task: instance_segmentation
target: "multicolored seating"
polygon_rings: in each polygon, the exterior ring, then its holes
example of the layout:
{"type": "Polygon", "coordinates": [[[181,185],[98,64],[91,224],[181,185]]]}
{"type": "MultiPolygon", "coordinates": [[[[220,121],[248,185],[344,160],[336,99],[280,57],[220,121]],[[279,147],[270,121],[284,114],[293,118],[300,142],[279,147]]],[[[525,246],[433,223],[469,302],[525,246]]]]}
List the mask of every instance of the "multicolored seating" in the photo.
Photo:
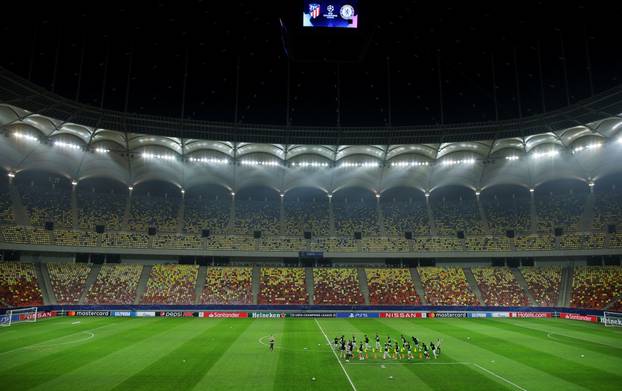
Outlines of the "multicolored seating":
{"type": "Polygon", "coordinates": [[[561,267],[521,267],[520,270],[527,284],[529,291],[539,306],[557,306],[558,304],[560,290],[562,271],[561,267]]]}
{"type": "Polygon", "coordinates": [[[8,308],[15,307],[19,307],[38,306],[43,305],[42,295],[38,285],[36,274],[33,264],[29,263],[13,262],[0,262],[0,307],[8,308]]]}
{"type": "Polygon", "coordinates": [[[305,231],[311,232],[313,236],[330,236],[329,208],[328,199],[325,195],[310,198],[298,197],[291,197],[288,195],[284,200],[284,234],[302,236],[305,231]]]}
{"type": "Polygon", "coordinates": [[[427,267],[419,267],[417,268],[425,293],[425,299],[431,305],[479,305],[478,300],[470,288],[463,270],[459,268],[427,267]]]}
{"type": "Polygon", "coordinates": [[[505,235],[508,230],[513,230],[518,234],[527,234],[531,231],[530,206],[530,199],[525,189],[523,192],[516,191],[509,194],[497,194],[493,190],[483,192],[480,201],[486,215],[491,233],[498,235],[505,235]]]}
{"type": "Polygon", "coordinates": [[[475,196],[465,196],[464,198],[456,199],[446,199],[445,197],[438,199],[432,197],[431,205],[435,222],[437,234],[440,236],[455,236],[457,231],[463,231],[468,235],[481,235],[486,233],[484,223],[481,219],[475,196]]]}
{"type": "Polygon", "coordinates": [[[510,269],[506,267],[477,267],[471,269],[477,283],[485,304],[491,306],[527,306],[529,303],[527,296],[519,285],[510,269]]]}
{"type": "Polygon", "coordinates": [[[78,304],[81,295],[85,288],[86,281],[91,271],[91,265],[82,263],[48,263],[47,267],[51,283],[57,303],[62,305],[67,304],[78,304]]]}
{"type": "Polygon", "coordinates": [[[81,229],[93,231],[97,225],[104,225],[107,231],[120,231],[126,229],[123,226],[123,218],[127,200],[127,194],[94,192],[93,189],[83,189],[79,186],[76,192],[76,196],[78,212],[78,224],[81,229]]]}
{"type": "Polygon", "coordinates": [[[573,277],[573,286],[571,301],[571,306],[581,308],[599,309],[603,308],[613,300],[622,294],[622,267],[617,266],[587,267],[575,267],[573,277]]]}
{"type": "Polygon", "coordinates": [[[30,217],[30,222],[32,226],[39,227],[43,227],[46,222],[53,222],[56,227],[71,228],[73,224],[71,209],[71,184],[67,178],[53,175],[49,175],[46,179],[38,178],[28,181],[18,177],[17,185],[22,201],[30,217]]]}
{"type": "Polygon", "coordinates": [[[230,230],[231,234],[242,235],[252,235],[254,231],[262,231],[263,235],[280,235],[280,206],[277,200],[266,200],[236,199],[235,204],[235,219],[233,225],[230,230]]]}
{"type": "Polygon", "coordinates": [[[252,304],[252,268],[248,267],[208,267],[207,272],[205,285],[201,295],[201,304],[252,304]]]}
{"type": "Polygon", "coordinates": [[[403,237],[404,232],[412,232],[416,236],[430,235],[430,228],[427,211],[427,207],[425,201],[409,200],[389,200],[381,199],[381,208],[383,215],[383,220],[386,234],[392,236],[403,237]]]}
{"type": "Polygon", "coordinates": [[[355,232],[361,232],[363,236],[374,236],[378,235],[379,231],[376,202],[373,200],[363,198],[357,199],[351,199],[345,198],[338,200],[333,199],[333,208],[335,227],[335,231],[338,236],[349,237],[353,237],[355,232]]]}
{"type": "Polygon", "coordinates": [[[372,268],[365,268],[367,279],[369,294],[369,303],[372,305],[420,305],[420,300],[415,289],[409,269],[394,269],[372,268]]]}
{"type": "Polygon", "coordinates": [[[191,191],[186,196],[184,214],[185,219],[184,231],[193,234],[201,234],[203,229],[209,229],[211,235],[216,235],[225,234],[229,219],[231,203],[230,198],[223,195],[217,197],[211,196],[204,196],[200,194],[195,194],[191,191]]]}
{"type": "Polygon", "coordinates": [[[260,281],[258,299],[258,304],[308,304],[308,294],[306,289],[305,272],[304,268],[275,268],[267,267],[260,270],[260,281]]]}
{"type": "Polygon", "coordinates": [[[193,304],[195,296],[195,288],[199,265],[162,264],[157,264],[152,267],[147,284],[146,290],[142,299],[142,304],[164,304],[168,305],[185,304],[193,304]]]}
{"type": "Polygon", "coordinates": [[[131,198],[131,208],[128,223],[130,231],[137,233],[146,233],[149,227],[156,227],[158,232],[176,232],[178,227],[177,220],[178,209],[181,201],[180,197],[171,195],[161,196],[151,195],[148,193],[143,195],[133,194],[131,198]]]}
{"type": "Polygon", "coordinates": [[[134,303],[138,283],[143,269],[143,265],[135,264],[104,264],[97,276],[96,280],[89,290],[86,299],[86,304],[129,304],[134,303]]]}
{"type": "Polygon", "coordinates": [[[365,302],[362,292],[361,292],[356,268],[313,268],[314,290],[314,304],[354,305],[359,304],[364,304],[365,302]]]}
{"type": "Polygon", "coordinates": [[[579,225],[582,214],[584,210],[587,194],[587,192],[567,192],[559,193],[549,192],[535,191],[535,203],[537,215],[537,228],[539,232],[552,233],[555,228],[562,227],[568,232],[574,232],[580,229],[579,225]]]}

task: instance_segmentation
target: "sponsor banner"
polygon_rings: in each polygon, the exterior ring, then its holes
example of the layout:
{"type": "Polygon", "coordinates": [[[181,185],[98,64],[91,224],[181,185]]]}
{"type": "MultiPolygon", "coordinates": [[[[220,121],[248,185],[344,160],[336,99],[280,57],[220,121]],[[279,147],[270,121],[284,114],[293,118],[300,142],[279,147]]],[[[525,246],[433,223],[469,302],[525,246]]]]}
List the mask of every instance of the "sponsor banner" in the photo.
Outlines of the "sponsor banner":
{"type": "Polygon", "coordinates": [[[569,313],[560,313],[560,318],[573,320],[577,320],[591,322],[595,323],[599,321],[597,316],[589,315],[585,315],[569,313]]]}
{"type": "Polygon", "coordinates": [[[248,313],[244,312],[204,312],[202,317],[209,318],[248,318],[248,313]]]}
{"type": "Polygon", "coordinates": [[[427,313],[427,317],[430,318],[466,318],[468,313],[464,312],[430,312],[432,313],[427,313]]]}
{"type": "Polygon", "coordinates": [[[333,318],[338,317],[336,313],[314,312],[304,312],[302,313],[287,313],[286,315],[287,317],[298,318],[333,318]]]}
{"type": "Polygon", "coordinates": [[[348,313],[336,313],[336,317],[339,318],[379,318],[380,314],[379,313],[375,313],[361,312],[359,313],[352,312],[348,313]]]}
{"type": "Polygon", "coordinates": [[[115,311],[113,314],[113,316],[118,317],[130,317],[132,316],[132,312],[128,311],[115,311]]]}
{"type": "Polygon", "coordinates": [[[601,323],[606,324],[604,325],[618,326],[622,326],[622,319],[618,318],[613,318],[608,316],[606,317],[601,317],[601,323]]]}
{"type": "Polygon", "coordinates": [[[155,311],[138,311],[134,313],[136,317],[155,317],[156,315],[155,311]]]}
{"type": "MultiPolygon", "coordinates": [[[[36,319],[40,319],[53,317],[57,316],[57,312],[55,311],[38,311],[36,314],[36,319]]],[[[19,314],[18,317],[19,320],[30,320],[35,319],[35,312],[31,313],[19,314]]]]}
{"type": "Polygon", "coordinates": [[[476,312],[472,312],[474,313],[468,313],[468,318],[488,318],[492,317],[492,314],[490,313],[476,312]]]}
{"type": "Polygon", "coordinates": [[[181,317],[183,316],[183,312],[179,311],[158,311],[157,313],[156,311],[156,316],[161,317],[181,317]]]}
{"type": "Polygon", "coordinates": [[[195,316],[194,314],[196,313],[192,312],[183,312],[183,317],[193,317],[195,316]]]}
{"type": "Polygon", "coordinates": [[[427,317],[427,313],[423,312],[384,312],[379,314],[381,318],[425,318],[427,317]]]}
{"type": "Polygon", "coordinates": [[[91,310],[88,310],[84,311],[77,311],[72,315],[69,316],[85,316],[102,317],[106,317],[111,315],[110,311],[91,310]]]}
{"type": "Polygon", "coordinates": [[[508,318],[510,317],[510,313],[508,312],[493,312],[492,315],[493,318],[508,318]]]}
{"type": "Polygon", "coordinates": [[[511,312],[509,317],[516,318],[551,318],[552,314],[549,312],[511,312]]]}
{"type": "Polygon", "coordinates": [[[248,313],[248,317],[253,318],[285,318],[286,314],[285,313],[271,312],[250,312],[252,313],[248,313]]]}

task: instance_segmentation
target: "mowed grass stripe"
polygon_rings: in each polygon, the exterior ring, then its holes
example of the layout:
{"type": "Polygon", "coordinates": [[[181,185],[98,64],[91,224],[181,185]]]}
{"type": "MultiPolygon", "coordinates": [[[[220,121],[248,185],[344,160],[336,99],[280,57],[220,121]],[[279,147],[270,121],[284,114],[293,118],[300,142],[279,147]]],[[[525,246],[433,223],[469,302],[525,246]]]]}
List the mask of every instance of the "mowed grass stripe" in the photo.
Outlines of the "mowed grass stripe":
{"type": "Polygon", "coordinates": [[[0,373],[14,367],[26,365],[31,362],[36,362],[61,351],[77,349],[80,345],[89,343],[98,338],[114,333],[117,328],[123,325],[119,319],[109,319],[108,323],[100,319],[98,322],[88,323],[84,325],[73,325],[67,322],[64,326],[66,330],[66,335],[64,336],[42,341],[35,344],[28,344],[10,351],[6,351],[0,354],[0,373]]]}
{"type": "MultiPolygon", "coordinates": [[[[468,330],[452,329],[451,325],[463,321],[459,319],[426,320],[386,319],[384,323],[404,323],[412,325],[416,336],[426,340],[441,338],[443,355],[450,354],[453,358],[463,362],[470,362],[475,363],[499,375],[528,390],[548,390],[552,389],[567,390],[585,390],[585,388],[571,382],[566,379],[557,377],[542,368],[530,366],[509,356],[503,355],[474,344],[470,338],[471,334],[468,330]]],[[[468,380],[455,378],[448,372],[453,383],[459,385],[468,380]]]]}
{"type": "Polygon", "coordinates": [[[77,346],[61,345],[56,352],[7,370],[0,370],[0,378],[13,380],[7,383],[15,389],[28,389],[56,378],[71,370],[87,364],[108,355],[117,350],[136,343],[171,326],[171,323],[164,320],[157,320],[150,322],[150,327],[145,327],[146,323],[139,320],[126,319],[125,322],[114,323],[116,328],[97,333],[92,342],[81,344],[77,346]]]}
{"type": "Polygon", "coordinates": [[[481,319],[481,323],[470,320],[461,320],[451,323],[447,322],[442,325],[445,334],[454,335],[467,331],[471,338],[470,343],[507,357],[515,361],[521,362],[528,366],[541,369],[548,373],[581,386],[589,388],[597,387],[601,390],[618,390],[622,377],[595,368],[582,365],[570,360],[547,352],[555,349],[554,344],[542,341],[537,347],[520,338],[501,338],[499,334],[503,334],[499,329],[493,330],[493,326],[488,326],[485,319],[481,319]]]}
{"type": "MultiPolygon", "coordinates": [[[[498,328],[512,332],[519,333],[531,338],[535,338],[548,343],[555,343],[563,345],[566,347],[571,347],[574,353],[577,348],[586,352],[594,352],[600,354],[609,356],[615,360],[619,360],[622,356],[622,342],[619,346],[605,345],[591,341],[587,341],[583,339],[571,337],[564,334],[558,334],[558,330],[552,331],[548,329],[536,330],[532,328],[524,326],[519,323],[511,323],[500,320],[493,320],[492,323],[498,328]]],[[[563,349],[558,352],[563,355],[563,349]]]]}
{"type": "Polygon", "coordinates": [[[589,343],[593,343],[598,345],[622,350],[622,333],[614,336],[602,335],[601,331],[605,328],[599,324],[583,323],[583,327],[578,331],[568,323],[574,321],[549,319],[544,320],[530,319],[517,319],[515,320],[505,320],[507,323],[537,332],[542,332],[546,334],[552,334],[552,337],[563,336],[589,343]]]}
{"type": "MultiPolygon", "coordinates": [[[[441,362],[454,364],[458,362],[465,362],[458,359],[453,358],[450,349],[449,353],[443,352],[441,343],[441,354],[439,359],[432,359],[423,361],[419,360],[417,355],[416,362],[424,362],[431,365],[406,365],[409,370],[430,388],[436,390],[449,390],[453,389],[478,391],[484,389],[515,389],[515,388],[497,378],[492,377],[483,374],[470,365],[453,365],[449,366],[439,365],[432,365],[441,362]],[[468,379],[468,381],[457,384],[455,378],[468,379]],[[447,375],[451,372],[451,376],[447,375]]],[[[401,323],[377,320],[371,320],[375,323],[379,323],[383,329],[389,332],[394,341],[402,335],[410,341],[412,336],[414,336],[420,339],[420,345],[425,342],[429,346],[430,342],[436,343],[436,338],[427,336],[429,338],[424,340],[422,335],[417,336],[417,330],[413,322],[407,322],[401,323]]],[[[433,357],[432,352],[429,356],[433,357]]]]}
{"type": "MultiPolygon", "coordinates": [[[[217,325],[218,321],[210,322],[196,319],[180,318],[178,319],[168,319],[172,327],[168,328],[161,328],[160,332],[152,335],[135,344],[124,347],[106,356],[75,369],[70,369],[63,375],[38,386],[34,390],[71,390],[83,388],[86,383],[90,391],[103,390],[108,390],[116,386],[135,374],[139,370],[146,367],[162,357],[168,354],[179,346],[192,338],[197,334],[217,325]]],[[[148,327],[150,322],[146,321],[143,327],[148,327]]]]}
{"type": "Polygon", "coordinates": [[[472,331],[476,325],[477,331],[485,335],[494,331],[497,338],[510,341],[524,347],[528,347],[540,356],[545,355],[547,357],[564,360],[562,365],[570,363],[583,367],[591,368],[595,375],[600,374],[604,376],[607,372],[611,375],[617,376],[622,383],[622,376],[619,369],[622,365],[622,358],[619,352],[616,358],[615,352],[610,349],[610,354],[605,355],[595,352],[586,351],[581,347],[574,346],[558,342],[547,337],[541,333],[525,332],[524,329],[510,325],[507,325],[503,322],[486,322],[479,325],[462,321],[457,324],[472,331]],[[582,353],[585,357],[581,357],[582,353]]]}
{"type": "Polygon", "coordinates": [[[27,324],[20,324],[13,326],[15,333],[5,337],[4,333],[0,333],[0,359],[5,352],[11,352],[17,349],[21,349],[31,345],[54,343],[54,339],[59,338],[64,338],[69,335],[74,333],[78,333],[100,325],[105,325],[110,323],[110,318],[88,318],[75,325],[71,324],[74,318],[58,318],[51,320],[27,324]]]}
{"type": "Polygon", "coordinates": [[[235,391],[251,390],[255,391],[272,390],[278,364],[280,343],[282,338],[285,319],[254,319],[249,326],[229,347],[218,360],[194,387],[194,390],[209,390],[230,389],[233,381],[237,386],[235,391]],[[274,335],[277,340],[277,350],[270,352],[267,345],[269,335],[274,335]],[[263,344],[258,341],[263,338],[263,344]]]}
{"type": "MultiPolygon", "coordinates": [[[[309,390],[313,389],[336,390],[352,390],[351,386],[327,344],[324,336],[313,319],[287,319],[283,329],[283,335],[279,342],[280,347],[276,375],[274,379],[274,390],[309,390]],[[315,382],[311,379],[315,377],[315,382]]],[[[355,386],[357,385],[353,378],[355,386]]]]}
{"type": "Polygon", "coordinates": [[[198,319],[195,321],[212,322],[219,322],[217,326],[204,329],[198,334],[169,353],[137,372],[113,389],[117,390],[190,390],[219,359],[229,347],[251,324],[252,320],[234,319],[198,319]]]}

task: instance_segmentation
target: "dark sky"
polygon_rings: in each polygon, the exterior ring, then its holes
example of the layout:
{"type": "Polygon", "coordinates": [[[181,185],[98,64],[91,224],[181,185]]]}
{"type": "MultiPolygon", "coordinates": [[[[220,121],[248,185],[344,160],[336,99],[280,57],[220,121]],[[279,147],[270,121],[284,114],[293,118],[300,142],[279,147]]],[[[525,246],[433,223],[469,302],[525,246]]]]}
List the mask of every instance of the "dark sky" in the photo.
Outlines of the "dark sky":
{"type": "Polygon", "coordinates": [[[106,3],[87,0],[76,8],[57,2],[38,3],[18,2],[10,12],[4,12],[1,29],[3,50],[0,65],[65,97],[100,107],[116,110],[179,117],[184,96],[186,118],[232,122],[237,117],[239,122],[285,124],[287,108],[291,125],[372,125],[418,125],[516,118],[553,110],[618,85],[622,76],[622,53],[619,49],[619,17],[611,8],[612,2],[499,2],[488,4],[461,1],[454,5],[438,1],[362,1],[360,31],[311,32],[300,28],[303,1],[175,1],[106,3]],[[344,57],[353,56],[358,60],[339,63],[325,59],[328,46],[342,45],[344,57]],[[290,53],[304,53],[305,61],[285,54],[279,18],[287,25],[289,35],[285,37],[290,53]],[[187,62],[187,89],[183,94],[184,70],[187,62]],[[497,92],[493,93],[493,68],[497,92]],[[439,75],[443,89],[440,100],[439,75]]]}

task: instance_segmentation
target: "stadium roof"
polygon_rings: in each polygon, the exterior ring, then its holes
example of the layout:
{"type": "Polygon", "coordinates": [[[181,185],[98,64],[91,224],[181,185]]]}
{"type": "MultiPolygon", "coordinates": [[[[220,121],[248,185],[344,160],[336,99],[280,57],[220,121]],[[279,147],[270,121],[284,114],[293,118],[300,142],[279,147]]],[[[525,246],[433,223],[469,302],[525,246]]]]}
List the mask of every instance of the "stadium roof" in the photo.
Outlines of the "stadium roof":
{"type": "Polygon", "coordinates": [[[270,187],[281,193],[300,186],[317,187],[328,193],[350,186],[361,186],[379,194],[392,187],[403,186],[417,188],[427,192],[446,185],[455,184],[481,190],[496,184],[513,184],[531,188],[552,179],[574,178],[588,182],[621,169],[622,142],[622,88],[616,88],[562,110],[517,121],[507,121],[449,127],[409,128],[349,128],[273,127],[192,121],[122,113],[99,109],[69,101],[33,85],[5,70],[0,70],[0,130],[6,137],[0,145],[0,164],[12,172],[33,169],[52,170],[74,180],[101,176],[114,178],[130,186],[153,179],[168,181],[186,189],[202,183],[215,183],[234,191],[247,186],[261,185],[270,187]]]}

